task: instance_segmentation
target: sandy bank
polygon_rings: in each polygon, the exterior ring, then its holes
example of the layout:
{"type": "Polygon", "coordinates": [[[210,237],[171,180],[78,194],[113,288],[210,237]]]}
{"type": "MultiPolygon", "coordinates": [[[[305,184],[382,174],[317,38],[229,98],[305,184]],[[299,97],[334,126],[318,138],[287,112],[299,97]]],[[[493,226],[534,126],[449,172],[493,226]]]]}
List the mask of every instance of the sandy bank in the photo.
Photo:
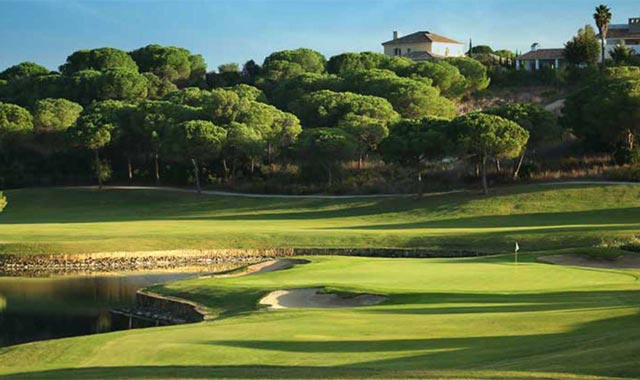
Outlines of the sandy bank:
{"type": "Polygon", "coordinates": [[[340,295],[331,293],[322,293],[323,288],[302,288],[300,289],[278,290],[270,293],[260,300],[260,305],[266,306],[270,309],[297,308],[345,308],[371,306],[376,305],[386,300],[385,296],[373,294],[361,294],[350,297],[344,297],[340,295]]]}

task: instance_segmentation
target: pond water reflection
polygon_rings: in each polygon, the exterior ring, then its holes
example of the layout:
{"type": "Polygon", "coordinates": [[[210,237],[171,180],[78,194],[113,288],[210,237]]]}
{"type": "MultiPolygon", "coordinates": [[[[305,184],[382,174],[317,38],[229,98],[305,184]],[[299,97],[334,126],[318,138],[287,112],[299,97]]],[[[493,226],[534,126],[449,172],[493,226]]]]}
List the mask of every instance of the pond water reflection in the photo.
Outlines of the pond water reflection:
{"type": "MultiPolygon", "coordinates": [[[[133,274],[38,278],[18,277],[0,277],[0,346],[5,346],[32,341],[128,329],[130,322],[128,318],[109,313],[111,308],[129,307],[135,305],[135,295],[137,290],[157,283],[170,281],[195,275],[194,273],[133,273],[133,274]]],[[[135,320],[132,327],[140,327],[155,326],[154,322],[135,320]]]]}

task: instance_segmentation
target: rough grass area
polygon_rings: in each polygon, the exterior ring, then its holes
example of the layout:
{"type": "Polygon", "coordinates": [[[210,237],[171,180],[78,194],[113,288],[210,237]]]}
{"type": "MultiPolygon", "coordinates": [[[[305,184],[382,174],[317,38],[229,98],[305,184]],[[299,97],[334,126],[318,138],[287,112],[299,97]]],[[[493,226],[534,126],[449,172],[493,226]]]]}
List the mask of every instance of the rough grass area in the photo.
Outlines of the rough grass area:
{"type": "Polygon", "coordinates": [[[503,253],[511,251],[516,239],[524,251],[597,246],[604,241],[625,242],[633,238],[640,228],[640,186],[610,185],[529,185],[495,190],[490,197],[467,193],[412,198],[324,199],[289,199],[212,196],[163,191],[135,190],[36,189],[7,191],[8,205],[0,215],[0,253],[74,253],[215,248],[357,247],[411,247],[503,253]]]}
{"type": "Polygon", "coordinates": [[[467,259],[401,259],[326,257],[311,257],[312,263],[281,271],[243,277],[194,279],[157,286],[153,290],[197,300],[224,317],[218,320],[189,325],[143,329],[27,344],[0,349],[0,378],[132,378],[243,378],[436,378],[481,379],[590,379],[614,378],[635,379],[640,378],[640,296],[638,278],[640,271],[596,270],[537,263],[534,255],[524,254],[516,267],[512,255],[467,259]],[[378,306],[347,309],[287,309],[275,311],[258,310],[256,301],[272,289],[324,286],[335,291],[385,294],[389,299],[378,306]]]}

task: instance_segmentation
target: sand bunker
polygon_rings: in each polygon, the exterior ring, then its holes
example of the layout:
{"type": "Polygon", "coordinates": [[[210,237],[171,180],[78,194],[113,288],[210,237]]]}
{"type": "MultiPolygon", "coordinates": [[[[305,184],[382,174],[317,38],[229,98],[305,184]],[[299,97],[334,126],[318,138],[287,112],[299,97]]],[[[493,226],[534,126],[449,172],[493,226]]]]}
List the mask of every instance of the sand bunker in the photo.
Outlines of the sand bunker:
{"type": "Polygon", "coordinates": [[[211,277],[222,278],[246,276],[288,269],[296,265],[307,264],[311,261],[303,259],[278,259],[276,260],[270,260],[247,266],[245,270],[236,272],[216,274],[205,276],[202,277],[206,278],[211,277]]]}
{"type": "Polygon", "coordinates": [[[538,257],[538,260],[543,262],[562,265],[578,266],[598,268],[619,269],[627,269],[640,268],[640,255],[628,254],[620,257],[614,260],[604,260],[594,259],[587,256],[572,254],[564,254],[562,255],[551,255],[538,257]]]}
{"type": "Polygon", "coordinates": [[[345,308],[371,306],[376,305],[387,299],[384,296],[372,294],[361,294],[350,297],[345,297],[337,294],[327,293],[322,293],[323,288],[302,288],[300,289],[278,290],[270,293],[260,300],[260,305],[266,306],[270,309],[297,308],[345,308]]]}

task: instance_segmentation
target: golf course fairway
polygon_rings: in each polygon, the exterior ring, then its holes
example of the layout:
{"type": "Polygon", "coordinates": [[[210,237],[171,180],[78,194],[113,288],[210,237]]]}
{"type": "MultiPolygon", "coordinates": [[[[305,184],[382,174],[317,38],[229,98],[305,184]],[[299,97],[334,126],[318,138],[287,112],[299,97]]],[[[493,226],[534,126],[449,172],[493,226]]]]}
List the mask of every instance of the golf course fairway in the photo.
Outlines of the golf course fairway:
{"type": "Polygon", "coordinates": [[[330,377],[431,378],[492,378],[525,379],[550,378],[640,378],[638,355],[640,351],[640,295],[637,277],[640,271],[595,270],[538,263],[529,254],[516,266],[509,255],[487,258],[459,259],[405,259],[313,257],[311,263],[286,270],[243,277],[191,279],[154,287],[155,291],[199,301],[224,318],[195,324],[135,330],[34,343],[0,349],[0,372],[3,378],[269,378],[330,377]],[[324,285],[330,291],[370,292],[387,295],[388,300],[377,306],[341,309],[301,309],[257,310],[256,301],[270,290],[324,285]]]}
{"type": "Polygon", "coordinates": [[[109,191],[41,189],[7,191],[9,206],[0,216],[0,246],[3,253],[72,252],[227,247],[415,247],[477,251],[496,255],[481,257],[424,259],[324,256],[299,257],[310,262],[281,270],[244,276],[194,278],[152,286],[151,291],[203,304],[212,319],[199,323],[124,331],[0,347],[0,379],[88,379],[325,378],[566,379],[639,379],[640,371],[640,269],[591,268],[543,263],[537,259],[543,255],[616,253],[622,244],[635,245],[640,221],[640,186],[588,185],[530,185],[498,190],[488,197],[464,193],[421,198],[325,200],[235,198],[152,191],[109,191]],[[382,303],[372,306],[345,308],[288,308],[272,310],[257,306],[261,298],[273,291],[314,287],[349,298],[350,294],[374,294],[386,297],[382,303]],[[518,265],[514,264],[513,245],[517,239],[521,248],[518,265]]]}

